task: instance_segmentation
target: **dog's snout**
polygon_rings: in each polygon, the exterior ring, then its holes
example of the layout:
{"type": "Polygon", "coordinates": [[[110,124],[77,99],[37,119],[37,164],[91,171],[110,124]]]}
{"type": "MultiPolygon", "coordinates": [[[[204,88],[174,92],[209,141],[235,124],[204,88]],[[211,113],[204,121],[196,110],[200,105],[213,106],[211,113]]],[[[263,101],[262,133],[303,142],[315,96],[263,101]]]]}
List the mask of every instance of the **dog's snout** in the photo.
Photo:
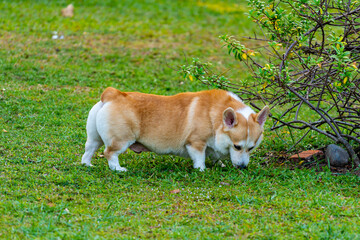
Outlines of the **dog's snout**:
{"type": "Polygon", "coordinates": [[[243,164],[239,164],[241,165],[236,165],[236,168],[241,169],[247,169],[247,165],[243,164]]]}

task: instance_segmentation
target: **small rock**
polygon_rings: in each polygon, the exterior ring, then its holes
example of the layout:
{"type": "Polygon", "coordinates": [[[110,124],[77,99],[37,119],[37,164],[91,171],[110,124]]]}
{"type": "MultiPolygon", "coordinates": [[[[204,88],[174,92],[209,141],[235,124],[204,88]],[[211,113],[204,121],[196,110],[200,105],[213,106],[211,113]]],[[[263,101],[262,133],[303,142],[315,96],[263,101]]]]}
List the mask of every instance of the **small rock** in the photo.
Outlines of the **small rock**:
{"type": "Polygon", "coordinates": [[[64,36],[63,35],[59,35],[57,31],[54,31],[52,37],[53,40],[60,39],[64,39],[64,36]]]}
{"type": "Polygon", "coordinates": [[[327,146],[325,154],[326,158],[329,162],[331,166],[338,167],[342,167],[349,163],[349,155],[346,150],[334,144],[331,144],[327,146]]]}

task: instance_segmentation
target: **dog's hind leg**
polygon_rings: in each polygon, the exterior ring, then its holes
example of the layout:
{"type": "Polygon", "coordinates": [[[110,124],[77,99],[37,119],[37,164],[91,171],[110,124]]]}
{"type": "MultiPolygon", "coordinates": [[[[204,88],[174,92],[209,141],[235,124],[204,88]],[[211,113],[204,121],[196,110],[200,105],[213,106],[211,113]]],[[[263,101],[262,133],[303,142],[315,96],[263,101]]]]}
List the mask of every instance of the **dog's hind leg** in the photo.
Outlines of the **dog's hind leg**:
{"type": "Polygon", "coordinates": [[[126,168],[121,167],[118,159],[118,155],[126,151],[126,149],[136,142],[136,138],[132,128],[129,126],[132,125],[128,122],[127,118],[133,114],[129,111],[125,111],[125,112],[114,110],[115,105],[111,102],[107,102],[100,110],[96,118],[96,127],[97,131],[104,143],[106,148],[105,149],[104,154],[108,161],[109,166],[111,170],[120,171],[126,171],[126,168]],[[117,111],[119,114],[110,114],[117,111]]]}
{"type": "Polygon", "coordinates": [[[97,141],[92,140],[94,139],[89,139],[89,137],[85,145],[85,152],[83,156],[82,155],[82,159],[81,163],[87,166],[92,166],[91,161],[91,159],[94,154],[103,144],[103,142],[97,141]]]}
{"type": "Polygon", "coordinates": [[[111,170],[118,171],[127,171],[127,169],[123,167],[120,166],[119,162],[118,155],[126,151],[127,148],[135,142],[136,141],[127,141],[129,142],[124,141],[124,142],[110,145],[112,146],[107,146],[104,152],[104,154],[108,161],[109,167],[111,170]]]}
{"type": "Polygon", "coordinates": [[[91,159],[94,153],[104,144],[97,130],[96,125],[96,116],[99,110],[102,108],[103,104],[102,102],[98,102],[90,111],[88,118],[86,127],[87,133],[87,140],[85,146],[85,152],[83,156],[82,155],[82,159],[81,163],[86,165],[87,166],[92,166],[91,163],[91,159]]]}

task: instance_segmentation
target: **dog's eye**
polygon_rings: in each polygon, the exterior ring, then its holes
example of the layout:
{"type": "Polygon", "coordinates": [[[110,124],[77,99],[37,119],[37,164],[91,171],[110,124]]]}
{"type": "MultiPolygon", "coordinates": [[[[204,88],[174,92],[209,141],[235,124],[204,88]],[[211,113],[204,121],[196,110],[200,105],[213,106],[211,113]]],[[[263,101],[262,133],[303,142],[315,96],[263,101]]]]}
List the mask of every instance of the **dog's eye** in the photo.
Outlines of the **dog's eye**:
{"type": "Polygon", "coordinates": [[[235,149],[240,151],[242,148],[240,145],[234,145],[234,147],[235,149]]]}

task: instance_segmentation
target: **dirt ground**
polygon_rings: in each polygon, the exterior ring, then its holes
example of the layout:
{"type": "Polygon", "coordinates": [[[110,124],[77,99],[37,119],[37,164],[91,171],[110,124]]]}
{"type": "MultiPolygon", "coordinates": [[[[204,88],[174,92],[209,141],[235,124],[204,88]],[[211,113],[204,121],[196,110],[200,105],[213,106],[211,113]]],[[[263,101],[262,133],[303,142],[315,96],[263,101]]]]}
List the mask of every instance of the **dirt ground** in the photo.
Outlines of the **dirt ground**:
{"type": "MultiPolygon", "coordinates": [[[[306,159],[293,158],[289,157],[297,153],[290,153],[283,151],[285,152],[268,152],[263,164],[268,164],[276,159],[277,160],[275,165],[287,167],[292,170],[297,169],[315,169],[316,172],[328,171],[329,167],[330,165],[330,170],[334,175],[350,174],[354,174],[360,177],[360,168],[356,168],[350,159],[349,164],[348,164],[343,167],[337,167],[331,166],[327,161],[324,154],[320,155],[311,157],[306,159]]],[[[360,148],[354,149],[360,158],[360,148]]],[[[321,150],[323,153],[325,152],[325,148],[317,150],[321,150]]]]}

